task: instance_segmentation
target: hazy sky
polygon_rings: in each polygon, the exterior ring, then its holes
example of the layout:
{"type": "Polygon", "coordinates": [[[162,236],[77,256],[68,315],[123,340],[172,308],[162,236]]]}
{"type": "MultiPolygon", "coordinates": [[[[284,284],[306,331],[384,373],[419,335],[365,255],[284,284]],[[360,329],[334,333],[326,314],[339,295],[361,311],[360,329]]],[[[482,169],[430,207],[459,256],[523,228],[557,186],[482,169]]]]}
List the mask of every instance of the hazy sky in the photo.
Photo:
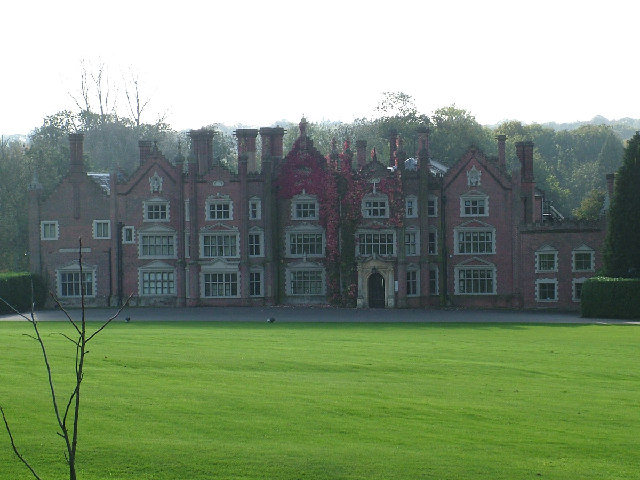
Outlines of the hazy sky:
{"type": "MultiPolygon", "coordinates": [[[[511,119],[532,122],[587,120],[598,114],[609,118],[640,117],[640,67],[638,61],[640,2],[615,0],[605,2],[556,0],[531,2],[487,0],[480,1],[334,0],[310,1],[268,0],[151,2],[114,0],[109,2],[24,0],[7,2],[1,9],[0,44],[3,53],[0,80],[0,133],[27,133],[42,124],[43,117],[75,106],[70,94],[79,94],[82,60],[90,69],[104,63],[114,86],[132,69],[139,77],[143,96],[151,98],[145,121],[152,122],[162,113],[175,129],[197,128],[213,123],[265,126],[282,119],[297,120],[304,114],[312,122],[371,116],[384,91],[400,91],[412,95],[421,114],[452,104],[470,111],[484,125],[511,119]]],[[[126,114],[124,101],[119,100],[121,114],[126,114]]]]}

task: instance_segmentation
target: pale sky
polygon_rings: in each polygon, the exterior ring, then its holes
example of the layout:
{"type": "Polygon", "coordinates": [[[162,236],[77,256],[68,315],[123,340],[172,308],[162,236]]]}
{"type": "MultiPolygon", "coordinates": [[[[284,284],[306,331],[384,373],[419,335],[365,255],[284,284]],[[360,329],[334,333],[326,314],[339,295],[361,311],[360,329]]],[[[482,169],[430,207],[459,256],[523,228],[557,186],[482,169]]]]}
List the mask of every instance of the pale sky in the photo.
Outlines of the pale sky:
{"type": "MultiPolygon", "coordinates": [[[[435,109],[453,104],[474,114],[480,123],[493,124],[509,118],[530,122],[590,120],[596,114],[609,118],[640,117],[640,68],[638,62],[640,2],[627,0],[591,1],[539,0],[535,2],[490,0],[466,1],[444,0],[436,2],[421,0],[366,1],[334,0],[311,1],[269,0],[151,2],[135,1],[10,1],[1,7],[0,34],[2,69],[0,77],[0,134],[28,133],[42,124],[44,117],[75,106],[70,94],[79,94],[82,61],[91,68],[104,63],[113,84],[122,84],[122,76],[132,69],[139,77],[142,94],[152,100],[142,121],[152,122],[162,113],[175,130],[189,129],[215,123],[267,126],[282,119],[297,121],[304,114],[311,123],[326,120],[347,121],[372,115],[384,91],[403,92],[412,96],[420,113],[431,114],[435,109]]],[[[120,114],[126,114],[124,101],[120,100],[120,114]]]]}

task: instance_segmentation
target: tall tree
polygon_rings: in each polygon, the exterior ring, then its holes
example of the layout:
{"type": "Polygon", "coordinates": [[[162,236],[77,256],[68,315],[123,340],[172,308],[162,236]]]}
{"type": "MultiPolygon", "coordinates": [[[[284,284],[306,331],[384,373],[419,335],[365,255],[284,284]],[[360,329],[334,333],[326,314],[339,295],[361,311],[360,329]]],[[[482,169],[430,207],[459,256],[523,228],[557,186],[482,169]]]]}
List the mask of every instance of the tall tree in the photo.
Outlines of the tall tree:
{"type": "Polygon", "coordinates": [[[629,140],[624,151],[623,163],[616,175],[614,191],[609,218],[609,222],[604,255],[605,266],[608,275],[619,277],[640,277],[640,195],[638,195],[638,185],[640,185],[640,132],[636,132],[634,136],[629,140]]]}

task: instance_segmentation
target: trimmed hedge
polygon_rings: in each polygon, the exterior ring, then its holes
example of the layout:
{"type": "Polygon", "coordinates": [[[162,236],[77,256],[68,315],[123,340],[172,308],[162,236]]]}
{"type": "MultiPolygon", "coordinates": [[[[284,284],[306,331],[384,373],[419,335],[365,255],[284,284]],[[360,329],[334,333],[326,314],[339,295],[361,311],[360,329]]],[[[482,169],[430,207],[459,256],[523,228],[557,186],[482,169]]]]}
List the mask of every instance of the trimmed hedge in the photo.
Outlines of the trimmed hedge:
{"type": "Polygon", "coordinates": [[[640,318],[640,279],[617,278],[601,277],[593,277],[585,282],[582,287],[581,294],[581,314],[583,317],[618,318],[630,319],[631,318],[640,318]]]}
{"type": "MultiPolygon", "coordinates": [[[[42,277],[25,272],[16,272],[14,273],[0,273],[0,297],[21,312],[29,312],[31,309],[31,282],[33,278],[33,294],[36,307],[42,306],[46,299],[47,291],[45,283],[42,277]]],[[[4,302],[0,301],[0,314],[12,313],[15,311],[4,302]]]]}

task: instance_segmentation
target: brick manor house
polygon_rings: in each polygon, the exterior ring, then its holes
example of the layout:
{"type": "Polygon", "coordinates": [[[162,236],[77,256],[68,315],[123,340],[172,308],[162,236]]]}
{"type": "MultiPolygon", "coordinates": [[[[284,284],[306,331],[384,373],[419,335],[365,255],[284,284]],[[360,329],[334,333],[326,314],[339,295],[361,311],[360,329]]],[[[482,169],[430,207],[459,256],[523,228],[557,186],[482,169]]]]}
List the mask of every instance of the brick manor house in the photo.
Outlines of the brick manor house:
{"type": "Polygon", "coordinates": [[[390,136],[390,158],[382,162],[373,150],[369,157],[365,141],[355,142],[355,155],[346,141],[341,153],[336,147],[325,157],[315,148],[302,119],[299,136],[289,152],[283,155],[283,128],[237,129],[238,173],[213,160],[213,130],[191,130],[191,148],[187,160],[180,155],[170,162],[151,141],[139,141],[140,165],[131,176],[87,173],[83,163],[83,134],[70,134],[70,162],[68,174],[51,194],[44,198],[36,177],[29,188],[30,270],[44,275],[63,304],[78,305],[82,287],[89,306],[118,305],[132,292],[134,305],[177,306],[245,306],[309,304],[328,304],[370,308],[425,308],[437,306],[578,309],[582,283],[600,267],[606,220],[588,226],[565,221],[547,204],[533,177],[533,143],[524,141],[515,145],[520,168],[509,174],[505,159],[505,136],[498,136],[498,158],[490,158],[472,148],[449,169],[429,157],[429,130],[418,131],[418,158],[406,158],[400,137],[390,136]],[[82,238],[82,276],[79,267],[78,238],[82,238]],[[255,151],[259,134],[262,151],[255,151]]]}

